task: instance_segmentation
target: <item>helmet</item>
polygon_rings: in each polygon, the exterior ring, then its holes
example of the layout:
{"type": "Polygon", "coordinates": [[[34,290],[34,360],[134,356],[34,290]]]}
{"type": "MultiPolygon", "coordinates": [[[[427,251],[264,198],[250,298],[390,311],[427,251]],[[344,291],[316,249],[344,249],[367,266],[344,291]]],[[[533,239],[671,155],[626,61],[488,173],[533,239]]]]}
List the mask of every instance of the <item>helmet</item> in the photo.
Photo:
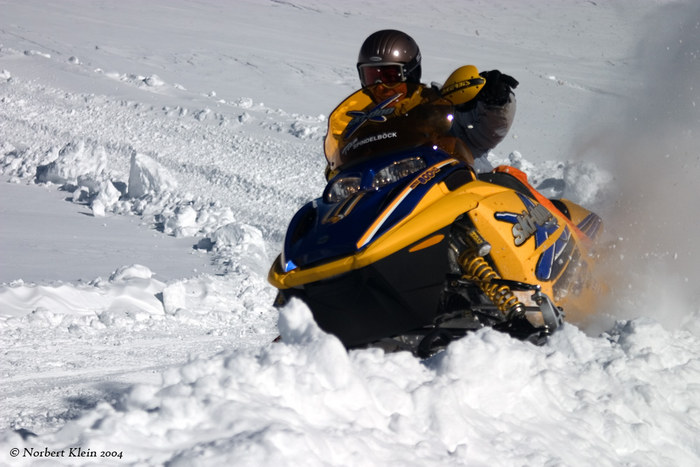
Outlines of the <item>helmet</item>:
{"type": "Polygon", "coordinates": [[[359,52],[357,66],[360,79],[363,87],[379,82],[384,83],[394,83],[404,81],[419,83],[421,76],[421,55],[418,45],[409,35],[397,30],[381,30],[372,34],[364,41],[359,52]]]}

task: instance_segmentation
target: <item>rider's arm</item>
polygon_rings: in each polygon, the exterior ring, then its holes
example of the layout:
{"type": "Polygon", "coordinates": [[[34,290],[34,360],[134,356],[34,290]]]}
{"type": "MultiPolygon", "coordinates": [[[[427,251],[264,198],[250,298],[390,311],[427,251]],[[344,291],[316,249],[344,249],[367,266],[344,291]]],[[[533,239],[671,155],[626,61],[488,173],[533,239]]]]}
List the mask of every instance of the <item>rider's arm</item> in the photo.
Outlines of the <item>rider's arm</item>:
{"type": "Polygon", "coordinates": [[[503,105],[488,105],[481,101],[475,103],[456,110],[454,116],[452,131],[453,135],[464,141],[471,151],[475,159],[484,156],[504,139],[513,122],[516,109],[516,102],[515,95],[511,92],[508,101],[503,105]]]}

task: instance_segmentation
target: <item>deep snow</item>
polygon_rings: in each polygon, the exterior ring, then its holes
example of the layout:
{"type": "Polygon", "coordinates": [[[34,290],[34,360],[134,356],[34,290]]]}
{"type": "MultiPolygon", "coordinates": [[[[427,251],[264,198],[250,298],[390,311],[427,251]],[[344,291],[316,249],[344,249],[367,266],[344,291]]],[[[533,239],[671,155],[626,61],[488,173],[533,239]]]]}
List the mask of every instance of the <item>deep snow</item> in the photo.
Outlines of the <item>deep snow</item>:
{"type": "Polygon", "coordinates": [[[692,3],[661,1],[447,1],[429,5],[415,0],[377,3],[363,0],[330,4],[321,1],[155,2],[0,1],[0,346],[0,462],[4,465],[55,464],[186,465],[700,465],[700,318],[696,236],[697,200],[700,52],[700,8],[692,3]],[[364,36],[385,26],[403,29],[416,37],[424,56],[424,81],[441,81],[457,66],[470,62],[482,69],[498,68],[519,79],[517,120],[509,136],[489,157],[524,168],[536,186],[555,179],[566,181],[565,195],[601,213],[605,222],[606,279],[614,292],[594,322],[582,329],[568,324],[543,347],[535,347],[486,329],[464,339],[430,360],[372,350],[346,352],[335,338],[318,330],[304,305],[294,302],[278,314],[265,276],[293,212],[323,188],[321,144],[329,111],[356,86],[355,56],[364,36]],[[85,453],[119,455],[115,458],[75,457],[78,447],[85,453]],[[270,343],[281,332],[284,343],[270,343]]]}

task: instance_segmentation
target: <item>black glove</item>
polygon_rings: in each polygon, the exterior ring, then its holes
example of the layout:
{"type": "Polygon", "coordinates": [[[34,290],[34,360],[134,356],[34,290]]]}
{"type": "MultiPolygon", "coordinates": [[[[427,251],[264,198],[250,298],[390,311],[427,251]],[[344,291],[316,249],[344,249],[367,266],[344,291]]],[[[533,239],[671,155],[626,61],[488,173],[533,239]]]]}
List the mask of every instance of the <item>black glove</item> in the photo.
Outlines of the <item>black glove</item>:
{"type": "Polygon", "coordinates": [[[476,96],[476,99],[483,102],[487,105],[503,106],[508,102],[511,91],[517,87],[519,83],[517,80],[510,76],[502,73],[498,70],[481,72],[480,74],[486,81],[485,85],[476,96]]]}

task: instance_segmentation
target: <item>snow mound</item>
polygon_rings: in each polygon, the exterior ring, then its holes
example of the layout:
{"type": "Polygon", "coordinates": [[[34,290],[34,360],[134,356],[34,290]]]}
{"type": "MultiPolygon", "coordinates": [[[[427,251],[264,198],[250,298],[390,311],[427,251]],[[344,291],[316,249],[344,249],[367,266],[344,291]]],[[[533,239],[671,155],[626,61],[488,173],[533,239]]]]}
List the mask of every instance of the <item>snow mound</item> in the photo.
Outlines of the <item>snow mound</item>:
{"type": "Polygon", "coordinates": [[[243,224],[229,223],[213,232],[209,237],[213,244],[212,248],[219,259],[219,263],[224,266],[230,271],[242,268],[264,277],[269,266],[269,259],[266,249],[266,243],[260,230],[252,226],[243,224]]]}
{"type": "Polygon", "coordinates": [[[67,318],[85,316],[94,317],[102,313],[121,309],[139,314],[154,315],[162,315],[164,311],[161,301],[155,296],[162,291],[165,284],[153,279],[151,271],[146,266],[134,265],[120,268],[112,273],[108,281],[98,278],[88,284],[78,285],[58,283],[53,285],[43,285],[25,284],[20,281],[0,288],[0,300],[3,310],[2,319],[22,318],[49,309],[53,315],[67,318]]]}
{"type": "Polygon", "coordinates": [[[176,465],[445,465],[469,458],[470,465],[488,465],[496,457],[502,465],[530,464],[595,465],[692,465],[700,448],[694,428],[682,420],[699,415],[700,407],[685,396],[697,386],[686,377],[700,366],[700,348],[696,338],[685,332],[670,333],[649,319],[621,323],[607,336],[591,339],[569,324],[544,347],[536,347],[487,328],[451,344],[445,352],[423,363],[406,353],[386,354],[377,349],[347,352],[336,338],[319,330],[304,304],[293,300],[281,313],[278,325],[283,340],[254,351],[224,353],[209,359],[196,359],[164,373],[159,384],[137,384],[116,404],[104,403],[52,434],[22,440],[18,434],[5,433],[0,456],[7,456],[10,447],[41,449],[46,444],[57,450],[79,444],[97,451],[125,445],[127,462],[176,465]],[[601,434],[594,451],[581,427],[601,434]]]}
{"type": "Polygon", "coordinates": [[[148,267],[141,265],[132,265],[130,266],[123,266],[114,271],[110,276],[109,281],[113,283],[125,283],[132,280],[149,280],[154,275],[148,267]]]}
{"type": "Polygon", "coordinates": [[[132,153],[128,183],[128,196],[134,198],[139,198],[151,194],[161,193],[173,190],[177,187],[177,182],[170,172],[159,164],[153,159],[143,154],[136,153],[132,153]]]}
{"type": "Polygon", "coordinates": [[[103,147],[93,144],[89,144],[82,140],[77,140],[69,143],[59,150],[56,157],[52,162],[37,167],[36,176],[36,181],[40,183],[54,183],[62,186],[71,185],[75,186],[84,185],[89,186],[95,191],[99,187],[100,181],[104,179],[108,155],[103,147]]]}

